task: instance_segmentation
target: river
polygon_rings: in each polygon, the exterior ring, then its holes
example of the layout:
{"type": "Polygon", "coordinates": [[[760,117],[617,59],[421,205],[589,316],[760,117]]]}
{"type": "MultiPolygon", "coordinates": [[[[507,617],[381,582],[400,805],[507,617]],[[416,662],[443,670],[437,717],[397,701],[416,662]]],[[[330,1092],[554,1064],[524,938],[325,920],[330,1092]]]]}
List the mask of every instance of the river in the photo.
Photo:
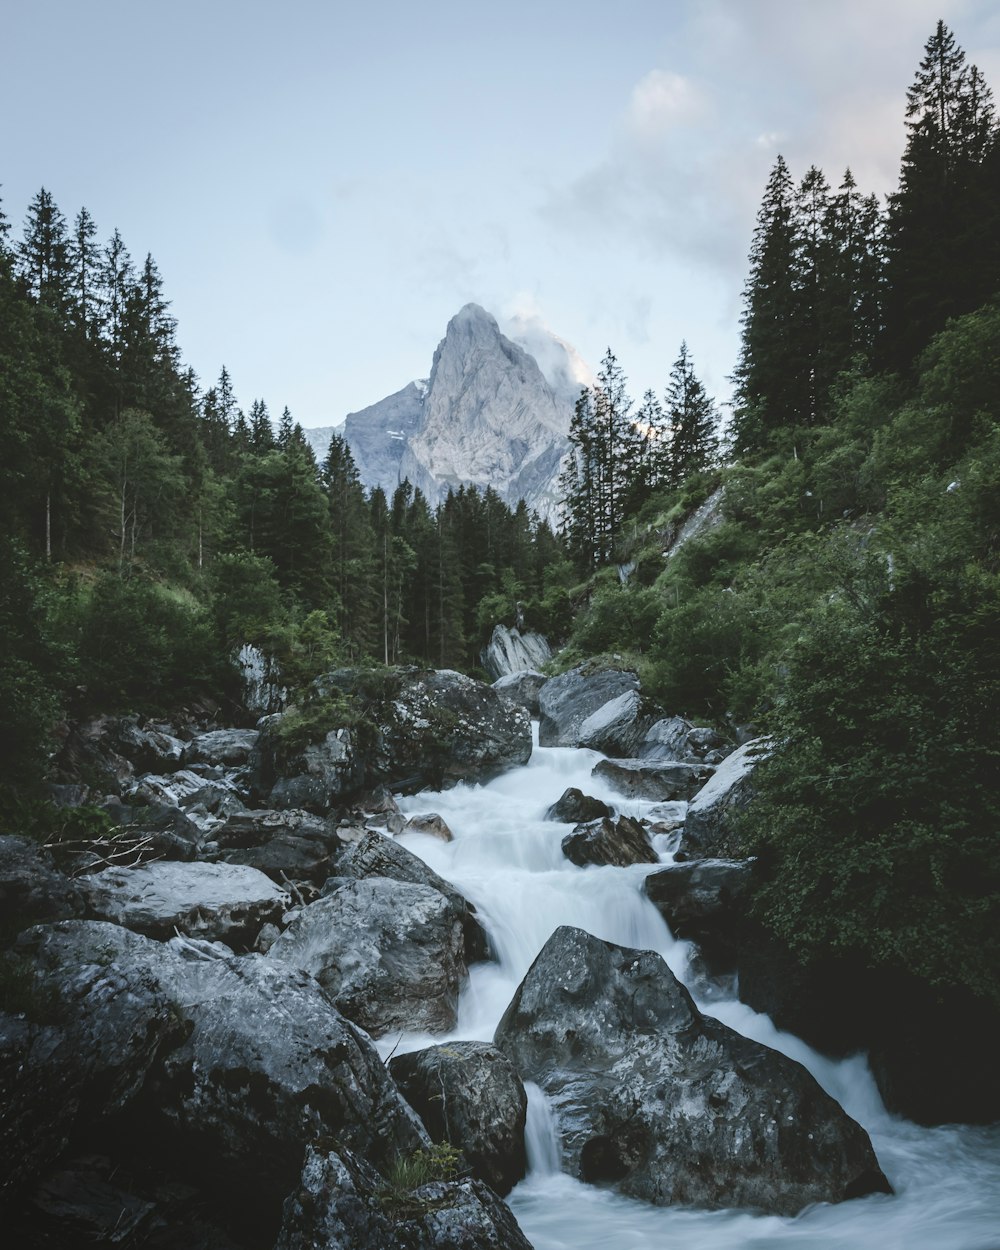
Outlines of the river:
{"type": "MultiPolygon", "coordinates": [[[[692,984],[698,1007],[734,1029],[800,1061],[870,1134],[880,1163],[896,1193],[809,1208],[794,1219],[736,1210],[716,1212],[656,1207],[578,1181],[558,1171],[558,1147],[542,1092],[529,1087],[528,1147],[529,1175],[509,1196],[509,1204],[535,1250],[778,1250],[806,1245],[815,1250],[1000,1250],[1000,1126],[922,1128],[886,1113],[863,1056],[830,1061],[731,997],[703,1001],[692,984]]],[[[424,793],[400,801],[406,813],[438,811],[455,835],[451,843],[415,833],[399,839],[474,903],[498,956],[496,962],[474,966],[460,1000],[458,1027],[450,1037],[491,1041],[499,1019],[539,949],[558,925],[573,925],[617,944],[658,951],[678,977],[687,982],[688,944],[674,940],[661,916],[640,891],[649,866],[577,868],[563,857],[560,843],[571,826],[543,820],[545,811],[570,785],[612,803],[629,815],[642,815],[650,804],[621,799],[590,774],[598,753],[570,748],[537,748],[529,763],[483,786],[459,786],[441,793],[424,793]]],[[[412,1034],[381,1039],[381,1053],[406,1051],[449,1039],[412,1034]]],[[[666,840],[660,840],[661,859],[671,862],[666,840]]]]}

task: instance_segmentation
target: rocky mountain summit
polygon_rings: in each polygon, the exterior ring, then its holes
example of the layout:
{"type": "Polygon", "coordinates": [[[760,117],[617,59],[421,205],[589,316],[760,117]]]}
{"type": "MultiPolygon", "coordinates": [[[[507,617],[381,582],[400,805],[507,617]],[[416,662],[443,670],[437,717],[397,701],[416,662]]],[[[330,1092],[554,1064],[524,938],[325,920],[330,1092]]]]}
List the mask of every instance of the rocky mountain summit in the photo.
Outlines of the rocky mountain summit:
{"type": "Polygon", "coordinates": [[[533,354],[501,332],[497,320],[480,306],[468,303],[452,318],[435,352],[428,380],[416,381],[365,409],[348,415],[343,429],[365,486],[391,490],[405,477],[434,503],[443,498],[449,488],[468,483],[482,490],[491,485],[512,506],[521,498],[543,515],[553,512],[557,501],[557,481],[573,404],[574,379],[582,377],[579,357],[563,342],[534,328],[530,342],[545,347],[546,376],[533,354]]]}

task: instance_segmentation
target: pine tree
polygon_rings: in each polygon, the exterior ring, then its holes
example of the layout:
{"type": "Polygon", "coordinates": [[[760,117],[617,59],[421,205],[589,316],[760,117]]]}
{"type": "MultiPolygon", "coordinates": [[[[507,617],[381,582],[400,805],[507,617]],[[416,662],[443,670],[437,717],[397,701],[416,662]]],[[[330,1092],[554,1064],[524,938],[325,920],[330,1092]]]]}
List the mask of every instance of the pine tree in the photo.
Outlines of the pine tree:
{"type": "Polygon", "coordinates": [[[773,431],[794,421],[800,407],[796,317],[799,305],[797,286],[797,247],[794,186],[784,158],[779,156],[769,178],[757,217],[750,253],[750,270],[744,289],[741,353],[735,374],[735,403],[734,440],[737,450],[752,450],[763,446],[773,431]]]}
{"type": "Polygon", "coordinates": [[[249,430],[249,449],[254,454],[262,454],[268,451],[275,449],[277,445],[267,406],[263,399],[256,399],[251,404],[248,418],[249,430]]]}
{"type": "Polygon", "coordinates": [[[85,206],[78,212],[69,242],[69,264],[71,279],[73,319],[81,334],[88,339],[96,338],[99,334],[102,312],[99,287],[100,249],[96,242],[97,226],[85,206]]]}
{"type": "Polygon", "coordinates": [[[917,354],[948,318],[975,309],[994,293],[1000,279],[996,238],[1000,225],[1000,209],[993,194],[993,164],[998,143],[997,122],[990,92],[977,68],[968,64],[951,31],[939,20],[907,95],[907,142],[901,168],[899,189],[890,199],[887,239],[887,307],[883,357],[896,369],[908,369],[917,354]]]}
{"type": "Polygon", "coordinates": [[[125,346],[124,336],[129,295],[134,286],[135,278],[133,264],[119,232],[116,228],[102,255],[98,272],[100,297],[103,313],[102,327],[104,340],[108,347],[111,360],[114,366],[119,365],[125,346]]]}
{"type": "Polygon", "coordinates": [[[689,475],[710,468],[718,459],[718,421],[713,401],[696,375],[686,342],[682,342],[678,357],[672,368],[665,399],[665,416],[670,429],[669,446],[669,484],[676,487],[689,475]]]}
{"type": "Polygon", "coordinates": [[[23,239],[19,249],[20,271],[29,294],[37,301],[55,309],[61,313],[66,309],[69,298],[69,249],[66,221],[50,193],[43,187],[28,206],[23,239]]]}

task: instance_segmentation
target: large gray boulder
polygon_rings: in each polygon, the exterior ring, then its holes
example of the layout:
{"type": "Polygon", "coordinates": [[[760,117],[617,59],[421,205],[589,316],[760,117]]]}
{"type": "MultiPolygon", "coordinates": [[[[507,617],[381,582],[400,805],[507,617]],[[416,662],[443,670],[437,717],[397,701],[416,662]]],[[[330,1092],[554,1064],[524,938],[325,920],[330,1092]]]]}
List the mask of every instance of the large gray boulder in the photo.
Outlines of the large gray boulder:
{"type": "Polygon", "coordinates": [[[174,1149],[201,1159],[213,1174],[279,1200],[297,1183],[305,1141],[331,1136],[379,1163],[429,1144],[421,1124],[400,1096],[368,1038],[340,1015],[312,977],[288,967],[274,968],[258,956],[223,956],[213,945],[177,939],[166,945],[108,923],[71,921],[29,931],[26,951],[43,971],[43,983],[61,998],[74,994],[76,983],[92,984],[93,992],[73,997],[75,1027],[81,1032],[80,1061],[102,1063],[132,1091],[139,1078],[115,1059],[123,1048],[141,1051],[142,1092],[129,1109],[129,1124],[141,1142],[156,1143],[168,1132],[174,1149]],[[120,984],[121,1007],[132,1015],[121,1020],[107,1009],[112,987],[120,984]]]}
{"type": "Polygon", "coordinates": [[[350,1019],[376,1037],[393,1030],[448,1031],[456,1025],[458,991],[466,973],[462,916],[453,902],[433,888],[380,878],[344,881],[333,892],[302,909],[267,952],[267,961],[274,969],[297,968],[314,975],[340,1009],[350,1019]]]}
{"type": "Polygon", "coordinates": [[[523,1079],[535,1080],[547,1094],[555,1116],[566,1170],[588,1181],[614,1182],[624,1193],[662,1205],[681,1204],[707,1208],[747,1207],[788,1216],[815,1202],[835,1202],[888,1188],[866,1135],[801,1066],[703,1016],[658,954],[615,946],[576,929],[562,927],[549,939],[521,984],[498,1027],[494,1041],[510,1057],[523,1079]]]}
{"type": "Polygon", "coordinates": [[[657,908],[676,937],[694,942],[699,946],[709,972],[714,975],[735,970],[742,925],[750,899],[752,876],[752,860],[703,860],[666,866],[645,878],[643,892],[657,908]]]}
{"type": "Polygon", "coordinates": [[[389,1064],[390,1072],[404,1096],[418,1113],[434,1142],[447,1142],[460,1149],[473,1174],[503,1197],[526,1174],[525,1131],[527,1099],[523,1084],[509,1059],[493,1045],[479,1042],[452,1042],[394,1057],[389,1064]]]}
{"type": "MultiPolygon", "coordinates": [[[[641,710],[638,676],[632,671],[616,669],[592,670],[585,664],[550,679],[540,691],[539,742],[541,746],[591,746],[595,749],[606,750],[600,743],[618,742],[625,732],[632,733],[641,710]]],[[[631,754],[631,749],[614,753],[631,754]]]]}
{"type": "Polygon", "coordinates": [[[305,1246],[333,1250],[532,1250],[507,1206],[481,1181],[473,1179],[430,1181],[409,1190],[389,1181],[350,1150],[325,1144],[309,1145],[298,1187],[285,1202],[284,1221],[274,1250],[304,1250],[305,1246]]]}
{"type": "Polygon", "coordinates": [[[660,862],[645,830],[636,820],[623,815],[616,821],[606,817],[580,824],[561,841],[564,856],[579,866],[598,865],[625,866],[642,863],[654,864],[660,862]]]}
{"type": "Polygon", "coordinates": [[[258,869],[276,882],[307,881],[320,886],[334,870],[334,863],[344,844],[332,822],[299,810],[257,809],[232,814],[223,825],[212,830],[211,838],[217,848],[213,854],[221,862],[246,865],[258,869]]]}
{"type": "Polygon", "coordinates": [[[168,995],[155,978],[143,976],[118,961],[119,952],[148,941],[110,924],[93,926],[98,940],[62,958],[51,947],[50,933],[67,934],[80,927],[79,922],[62,921],[54,929],[36,928],[23,933],[16,950],[0,955],[4,1003],[0,1023],[0,1203],[8,1199],[60,1155],[73,1137],[122,1112],[134,1100],[163,1046],[181,1043],[185,1032],[168,995]]]}
{"type": "Polygon", "coordinates": [[[484,781],[506,769],[527,762],[531,751],[531,729],[529,713],[501,697],[491,687],[451,670],[394,669],[379,674],[363,670],[336,670],[317,680],[312,696],[314,716],[322,723],[324,700],[329,700],[334,720],[345,699],[353,710],[343,718],[361,720],[357,726],[332,728],[319,740],[303,747],[285,730],[301,722],[301,713],[293,708],[266,721],[253,756],[254,789],[274,808],[304,808],[319,815],[360,795],[365,788],[381,784],[411,793],[427,786],[438,788],[460,781],[484,781]]]}
{"type": "Polygon", "coordinates": [[[22,928],[45,921],[68,918],[78,913],[82,904],[82,895],[77,883],[56,869],[50,853],[29,839],[14,835],[0,835],[0,911],[7,929],[15,932],[22,928]]]}
{"type": "Polygon", "coordinates": [[[707,765],[637,759],[602,759],[593,768],[593,775],[602,779],[625,797],[632,799],[645,799],[659,802],[688,799],[697,792],[712,771],[707,765]]]}
{"type": "Polygon", "coordinates": [[[167,939],[177,931],[192,937],[223,941],[233,946],[249,948],[264,924],[278,922],[289,903],[289,895],[256,868],[232,864],[157,862],[129,868],[108,868],[80,881],[91,917],[107,920],[152,937],[167,939]]]}
{"type": "Polygon", "coordinates": [[[758,738],[749,741],[725,758],[708,781],[692,798],[685,817],[684,846],[687,853],[696,852],[709,857],[730,856],[739,857],[745,853],[735,828],[734,818],[747,806],[752,797],[752,773],[757,763],[769,750],[769,739],[758,738]]]}
{"type": "Polygon", "coordinates": [[[292,708],[269,718],[254,750],[251,766],[253,770],[256,791],[266,797],[268,806],[282,810],[303,809],[321,815],[358,793],[364,784],[366,763],[365,754],[358,741],[358,734],[349,727],[333,728],[318,740],[298,748],[287,748],[281,739],[280,728],[285,719],[296,715],[296,709],[292,708]]]}
{"type": "Polygon", "coordinates": [[[525,708],[531,716],[538,717],[540,712],[539,699],[541,690],[550,678],[541,673],[533,670],[523,670],[510,673],[494,681],[492,688],[503,697],[525,708]]]}
{"type": "MultiPolygon", "coordinates": [[[[488,958],[489,950],[487,937],[475,915],[475,909],[458,890],[426,865],[423,861],[391,838],[373,830],[367,830],[361,838],[347,846],[336,860],[337,877],[360,880],[375,877],[431,887],[449,900],[462,925],[464,937],[465,962],[469,964],[488,958]]],[[[333,888],[338,889],[340,884],[334,881],[333,888]]]]}

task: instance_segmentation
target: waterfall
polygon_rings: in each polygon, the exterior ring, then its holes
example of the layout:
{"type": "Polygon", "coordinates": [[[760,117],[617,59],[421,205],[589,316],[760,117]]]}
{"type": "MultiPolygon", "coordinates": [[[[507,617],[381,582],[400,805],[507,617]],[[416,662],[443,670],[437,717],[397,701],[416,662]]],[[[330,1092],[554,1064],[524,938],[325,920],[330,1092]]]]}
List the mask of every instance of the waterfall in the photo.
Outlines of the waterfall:
{"type": "MultiPolygon", "coordinates": [[[[530,1088],[527,1136],[530,1173],[508,1200],[535,1250],[662,1250],[667,1245],[692,1250],[772,1250],[807,1245],[811,1250],[996,1250],[1000,1245],[1000,1128],[946,1127],[927,1130],[892,1117],[885,1110],[863,1056],[831,1061],[791,1035],[777,1031],[770,1021],[732,998],[698,1002],[699,1008],[730,1027],[797,1060],[870,1132],[878,1158],[897,1193],[812,1208],[792,1219],[734,1211],[710,1212],[654,1207],[578,1181],[558,1172],[558,1141],[543,1093],[530,1088]]],[[[408,797],[399,804],[407,813],[440,812],[455,836],[450,844],[424,834],[403,835],[399,840],[474,903],[497,957],[495,962],[474,966],[460,1001],[458,1025],[451,1039],[491,1040],[497,1023],[539,949],[558,925],[571,924],[617,944],[658,951],[680,979],[685,980],[689,946],[676,940],[640,888],[650,866],[577,868],[562,856],[561,840],[572,826],[544,820],[545,810],[573,785],[633,816],[643,816],[650,803],[622,799],[590,773],[600,754],[573,748],[537,748],[528,764],[489,783],[408,797]]],[[[399,1053],[449,1039],[412,1034],[382,1039],[380,1050],[399,1053]]],[[[660,859],[672,862],[664,843],[660,859]]]]}

